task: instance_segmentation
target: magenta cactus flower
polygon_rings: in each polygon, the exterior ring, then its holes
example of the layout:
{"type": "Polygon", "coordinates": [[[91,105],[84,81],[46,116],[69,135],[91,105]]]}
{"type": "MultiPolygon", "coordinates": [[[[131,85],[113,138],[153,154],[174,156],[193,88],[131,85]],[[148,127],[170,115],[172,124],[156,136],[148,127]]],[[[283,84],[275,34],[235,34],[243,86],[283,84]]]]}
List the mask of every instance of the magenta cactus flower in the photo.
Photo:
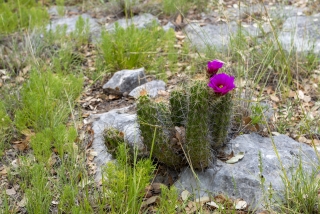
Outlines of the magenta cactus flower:
{"type": "Polygon", "coordinates": [[[220,68],[222,68],[224,64],[224,62],[216,59],[212,61],[210,63],[210,60],[207,64],[207,71],[210,77],[216,75],[216,74],[220,68]]]}
{"type": "Polygon", "coordinates": [[[212,88],[215,93],[219,95],[224,95],[235,88],[234,79],[235,79],[234,76],[229,76],[228,74],[222,73],[220,74],[218,74],[211,77],[209,82],[208,85],[208,86],[212,88]]]}

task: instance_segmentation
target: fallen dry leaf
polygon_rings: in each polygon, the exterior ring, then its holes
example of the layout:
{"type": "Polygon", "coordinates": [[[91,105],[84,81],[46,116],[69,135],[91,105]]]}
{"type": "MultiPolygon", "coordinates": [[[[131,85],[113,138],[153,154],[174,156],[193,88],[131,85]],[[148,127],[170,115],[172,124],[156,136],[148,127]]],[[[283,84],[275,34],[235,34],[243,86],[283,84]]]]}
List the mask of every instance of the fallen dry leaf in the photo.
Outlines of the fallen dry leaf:
{"type": "Polygon", "coordinates": [[[307,138],[303,137],[305,136],[300,136],[298,139],[298,141],[302,143],[306,143],[307,142],[307,138]]]}
{"type": "Polygon", "coordinates": [[[190,197],[191,193],[189,191],[185,190],[181,193],[181,197],[183,201],[185,201],[190,197]]]}
{"type": "Polygon", "coordinates": [[[169,92],[168,92],[164,90],[158,90],[158,95],[161,96],[169,96],[169,92]]]}
{"type": "Polygon", "coordinates": [[[302,90],[298,90],[297,92],[299,100],[300,99],[304,99],[304,92],[302,90]]]}
{"type": "Polygon", "coordinates": [[[7,173],[7,168],[8,167],[4,166],[0,168],[0,173],[1,177],[2,175],[6,175],[7,173]]]}
{"type": "Polygon", "coordinates": [[[281,100],[275,95],[270,95],[271,100],[275,102],[279,102],[281,100]]]}
{"type": "Polygon", "coordinates": [[[141,207],[147,207],[149,205],[154,204],[158,204],[160,201],[160,197],[158,196],[153,196],[147,199],[147,200],[142,203],[141,207]]]}
{"type": "Polygon", "coordinates": [[[224,208],[221,204],[220,206],[216,203],[213,201],[209,201],[211,202],[207,202],[206,205],[212,207],[219,209],[220,207],[220,209],[224,209],[224,208]]]}
{"type": "Polygon", "coordinates": [[[10,188],[12,189],[7,189],[6,192],[7,195],[11,196],[16,194],[16,192],[14,188],[10,188]]]}
{"type": "Polygon", "coordinates": [[[148,94],[147,90],[146,89],[142,89],[139,93],[139,96],[147,96],[148,94]]]}
{"type": "Polygon", "coordinates": [[[232,164],[236,163],[244,157],[244,153],[242,152],[240,152],[240,153],[236,155],[230,159],[226,161],[226,163],[231,164],[232,164]]]}
{"type": "Polygon", "coordinates": [[[235,208],[235,209],[240,210],[246,209],[248,205],[246,201],[242,200],[240,200],[236,203],[235,208]]]}
{"type": "Polygon", "coordinates": [[[29,141],[25,140],[21,141],[12,142],[14,143],[13,148],[21,152],[22,152],[27,149],[29,148],[29,141]],[[19,142],[21,143],[18,143],[19,142]]]}
{"type": "Polygon", "coordinates": [[[203,204],[210,201],[210,198],[207,196],[203,196],[205,197],[198,198],[194,201],[197,203],[203,204]]]}
{"type": "Polygon", "coordinates": [[[17,205],[22,208],[26,206],[27,200],[25,196],[24,196],[21,201],[18,202],[17,205]]]}

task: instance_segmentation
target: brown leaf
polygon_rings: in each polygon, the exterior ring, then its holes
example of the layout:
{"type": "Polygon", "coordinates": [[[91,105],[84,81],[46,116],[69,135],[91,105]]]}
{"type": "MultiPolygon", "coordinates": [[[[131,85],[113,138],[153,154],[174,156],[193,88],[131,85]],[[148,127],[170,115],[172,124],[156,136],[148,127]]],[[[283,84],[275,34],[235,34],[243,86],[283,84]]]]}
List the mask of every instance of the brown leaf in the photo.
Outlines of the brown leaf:
{"type": "Polygon", "coordinates": [[[260,128],[258,124],[253,124],[255,125],[251,124],[252,119],[250,118],[252,117],[243,117],[243,122],[246,127],[245,128],[250,131],[252,132],[256,132],[260,130],[260,128]]]}
{"type": "Polygon", "coordinates": [[[305,143],[307,142],[307,138],[303,137],[305,136],[301,136],[298,138],[298,142],[305,143]]]}
{"type": "Polygon", "coordinates": [[[176,25],[181,25],[183,22],[183,16],[179,13],[176,17],[174,21],[176,25]]]}
{"type": "Polygon", "coordinates": [[[252,120],[251,117],[244,117],[242,118],[244,125],[248,125],[252,120]]]}
{"type": "Polygon", "coordinates": [[[158,204],[160,201],[160,197],[158,196],[153,196],[147,199],[147,200],[142,203],[141,207],[146,207],[151,204],[158,204]]]}
{"type": "Polygon", "coordinates": [[[293,91],[291,89],[288,96],[292,98],[295,98],[296,97],[296,93],[293,91]]]}
{"type": "Polygon", "coordinates": [[[7,168],[8,167],[4,166],[0,168],[0,173],[1,177],[2,175],[6,175],[7,173],[7,168]]]}
{"type": "Polygon", "coordinates": [[[230,158],[234,157],[234,152],[232,150],[230,154],[226,156],[227,160],[232,159],[230,158]]]}
{"type": "Polygon", "coordinates": [[[15,149],[20,151],[21,152],[22,152],[27,149],[29,148],[29,142],[27,141],[20,141],[22,142],[18,144],[14,144],[13,147],[15,149]]]}
{"type": "Polygon", "coordinates": [[[146,89],[142,89],[139,94],[141,96],[147,96],[148,93],[146,89]]]}
{"type": "Polygon", "coordinates": [[[279,98],[275,95],[270,95],[271,100],[275,102],[279,102],[280,101],[279,98]]]}
{"type": "Polygon", "coordinates": [[[169,93],[167,91],[163,90],[158,90],[158,95],[161,96],[169,96],[169,93]]]}
{"type": "Polygon", "coordinates": [[[108,98],[110,100],[120,99],[119,98],[119,96],[113,95],[109,95],[108,98]]]}

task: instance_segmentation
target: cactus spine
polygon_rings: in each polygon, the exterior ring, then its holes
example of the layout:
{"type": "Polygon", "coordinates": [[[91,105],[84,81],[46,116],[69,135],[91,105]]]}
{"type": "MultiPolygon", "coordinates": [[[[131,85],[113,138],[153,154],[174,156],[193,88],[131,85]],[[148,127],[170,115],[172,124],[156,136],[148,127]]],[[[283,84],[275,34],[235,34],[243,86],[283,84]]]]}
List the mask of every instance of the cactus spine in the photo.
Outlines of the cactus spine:
{"type": "Polygon", "coordinates": [[[182,157],[174,150],[170,140],[175,135],[174,128],[173,123],[172,123],[169,110],[166,104],[162,102],[157,103],[153,102],[146,96],[140,96],[137,106],[137,110],[138,120],[140,127],[142,137],[145,144],[149,150],[153,149],[152,153],[154,157],[158,159],[158,161],[163,163],[170,167],[175,168],[180,168],[184,162],[182,157]]]}
{"type": "Polygon", "coordinates": [[[232,96],[231,94],[227,94],[223,96],[221,96],[217,95],[213,93],[211,94],[210,105],[210,117],[210,129],[212,140],[212,147],[216,149],[217,148],[221,147],[225,142],[227,138],[228,130],[230,125],[232,113],[232,96]]]}
{"type": "Polygon", "coordinates": [[[209,128],[208,124],[209,116],[209,107],[208,98],[209,92],[206,83],[201,81],[197,81],[190,87],[189,96],[189,103],[187,115],[186,130],[186,152],[191,161],[192,165],[195,169],[205,169],[209,164],[213,156],[211,151],[209,139],[209,128]]]}
{"type": "Polygon", "coordinates": [[[172,121],[175,126],[181,126],[185,125],[186,120],[187,116],[187,108],[188,106],[186,92],[180,89],[177,90],[173,91],[172,91],[170,95],[170,105],[171,115],[172,121]]]}

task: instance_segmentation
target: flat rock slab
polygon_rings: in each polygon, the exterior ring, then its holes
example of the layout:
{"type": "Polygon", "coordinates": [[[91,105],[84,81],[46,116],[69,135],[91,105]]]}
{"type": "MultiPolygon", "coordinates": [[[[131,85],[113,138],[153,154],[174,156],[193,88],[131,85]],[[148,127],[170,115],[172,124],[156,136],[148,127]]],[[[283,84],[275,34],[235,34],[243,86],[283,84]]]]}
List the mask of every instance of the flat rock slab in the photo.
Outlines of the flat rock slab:
{"type": "Polygon", "coordinates": [[[81,14],[83,15],[78,15],[70,17],[62,17],[57,19],[51,20],[51,22],[46,28],[49,32],[49,30],[56,31],[56,30],[59,25],[62,29],[62,27],[66,27],[66,32],[69,33],[74,32],[76,29],[76,24],[80,16],[86,21],[88,21],[89,28],[90,32],[93,37],[98,37],[100,33],[101,29],[101,27],[97,20],[91,17],[90,15],[86,14],[81,14]]]}
{"type": "MultiPolygon", "coordinates": [[[[263,170],[262,174],[265,179],[265,189],[271,183],[274,190],[281,195],[283,188],[283,184],[281,179],[282,171],[276,154],[273,148],[270,138],[262,137],[256,134],[247,134],[238,137],[230,142],[225,151],[228,155],[233,150],[235,155],[241,152],[245,153],[243,159],[236,163],[232,164],[228,164],[219,160],[210,168],[203,172],[196,173],[199,180],[196,180],[191,170],[187,168],[180,174],[180,178],[175,184],[181,191],[185,189],[201,197],[205,196],[209,193],[217,194],[222,193],[234,199],[242,198],[253,208],[257,207],[260,208],[263,206],[263,197],[260,183],[259,166],[259,152],[261,152],[262,164],[263,170]]],[[[296,169],[299,163],[300,157],[302,161],[302,165],[306,173],[311,172],[318,164],[318,160],[316,154],[312,148],[304,144],[297,142],[285,135],[274,136],[274,143],[276,146],[283,165],[288,172],[291,169],[296,169]]]]}
{"type": "Polygon", "coordinates": [[[138,87],[132,90],[129,94],[131,96],[137,98],[140,96],[140,91],[141,93],[144,89],[146,91],[151,98],[155,98],[158,94],[158,91],[161,90],[165,90],[166,83],[164,81],[160,80],[153,80],[138,87]]]}
{"type": "Polygon", "coordinates": [[[312,51],[317,54],[320,54],[320,14],[316,14],[308,17],[306,16],[301,16],[291,17],[286,20],[283,25],[283,29],[279,35],[279,40],[283,46],[285,50],[289,52],[295,49],[298,52],[308,52],[312,51]]]}
{"type": "Polygon", "coordinates": [[[141,69],[129,70],[122,70],[115,73],[112,77],[107,83],[103,85],[103,88],[104,92],[108,94],[121,95],[126,92],[128,93],[130,92],[137,87],[146,83],[144,68],[139,68],[141,69]]]}
{"type": "Polygon", "coordinates": [[[107,26],[106,29],[108,31],[114,31],[116,23],[118,23],[119,27],[126,29],[128,26],[133,25],[139,29],[145,28],[148,26],[152,25],[153,22],[155,22],[159,24],[159,22],[158,18],[148,13],[146,13],[136,16],[135,16],[130,19],[125,19],[127,18],[120,19],[113,23],[107,26]]]}
{"type": "MultiPolygon", "coordinates": [[[[206,48],[221,50],[226,50],[230,42],[231,36],[236,34],[238,30],[238,25],[234,22],[228,23],[230,24],[225,23],[212,25],[211,23],[201,27],[199,24],[194,23],[190,24],[185,28],[185,32],[192,46],[196,48],[198,51],[202,51],[208,49],[206,48]]],[[[244,25],[242,28],[244,34],[246,35],[257,36],[261,34],[261,32],[258,26],[252,25],[244,25]]],[[[270,28],[265,24],[264,31],[269,33],[270,28]]]]}
{"type": "Polygon", "coordinates": [[[144,146],[141,139],[139,130],[136,118],[136,114],[131,113],[133,106],[129,106],[121,109],[112,110],[106,113],[93,115],[90,118],[96,120],[92,124],[92,128],[94,132],[94,139],[91,148],[95,153],[96,151],[96,156],[93,160],[97,167],[97,172],[95,176],[95,180],[98,181],[101,179],[101,167],[113,159],[110,153],[108,153],[103,134],[105,129],[110,128],[114,128],[124,133],[124,140],[132,147],[136,145],[140,152],[144,150],[144,146]]]}

